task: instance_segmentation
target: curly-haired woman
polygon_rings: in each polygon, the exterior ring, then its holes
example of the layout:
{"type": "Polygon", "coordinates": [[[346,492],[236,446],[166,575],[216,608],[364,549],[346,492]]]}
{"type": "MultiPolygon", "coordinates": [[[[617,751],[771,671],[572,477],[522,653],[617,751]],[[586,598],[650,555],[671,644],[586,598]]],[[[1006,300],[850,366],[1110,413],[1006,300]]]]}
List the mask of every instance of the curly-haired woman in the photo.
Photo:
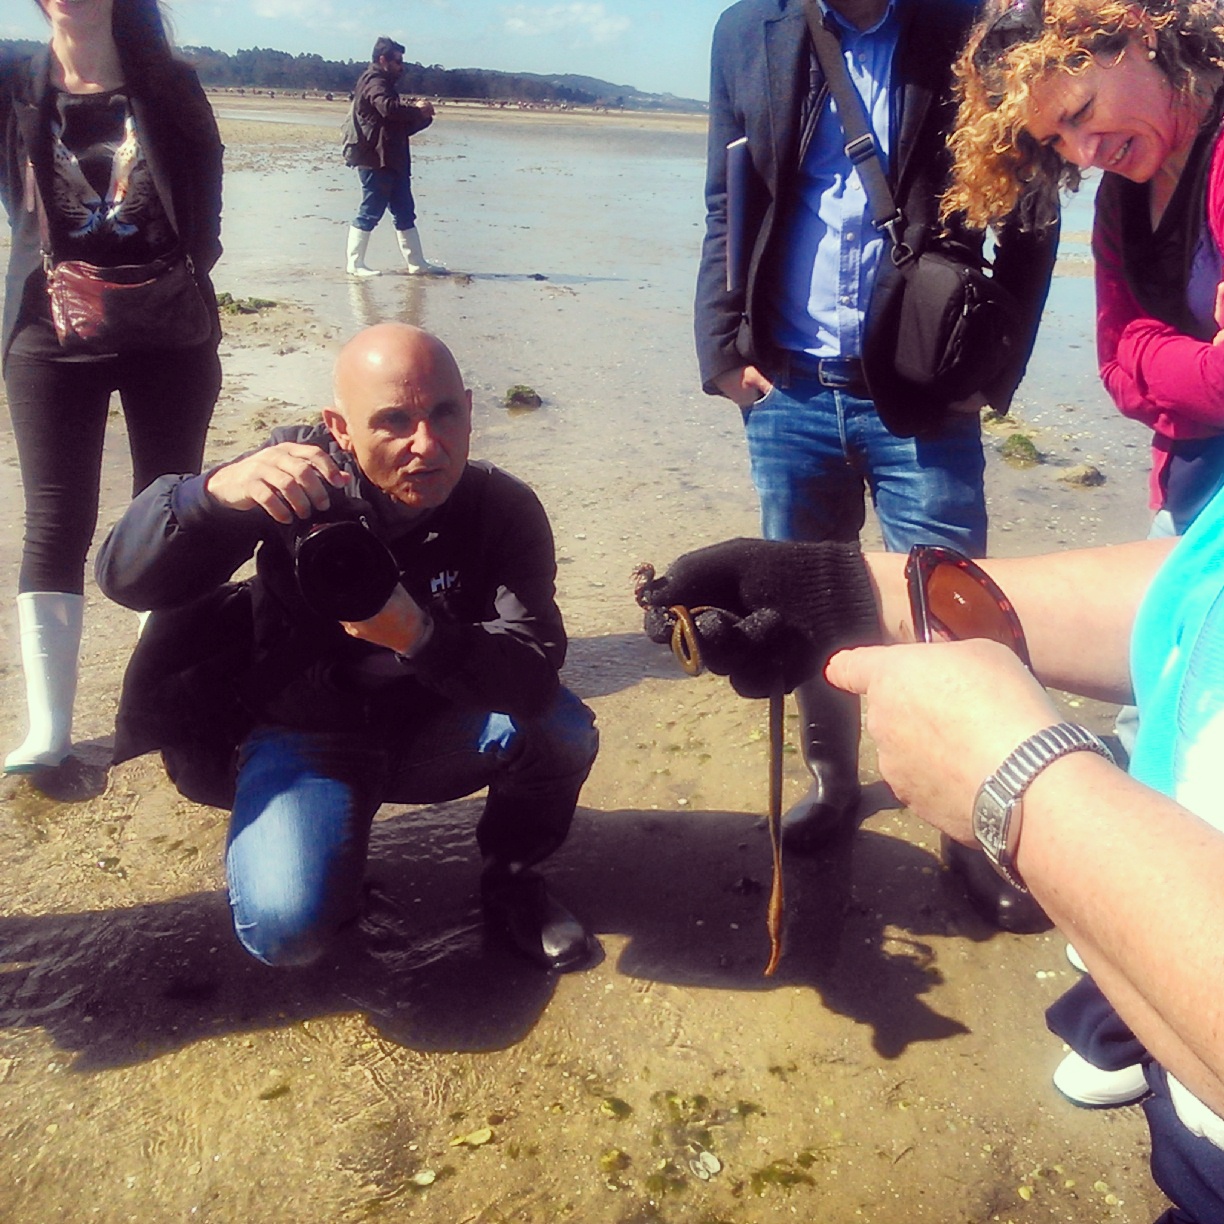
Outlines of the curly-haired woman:
{"type": "Polygon", "coordinates": [[[1085,169],[1104,171],[1097,194],[1093,241],[1096,271],[1098,355],[1102,380],[1121,412],[1154,430],[1153,509],[1162,510],[1157,529],[1182,532],[1224,480],[1224,297],[1220,294],[1224,257],[1224,142],[1217,140],[1224,106],[1224,9],[1207,0],[1156,0],[1143,6],[1116,0],[1017,0],[995,9],[977,25],[957,68],[962,105],[952,145],[956,164],[944,208],[980,226],[1011,216],[1032,225],[1054,214],[1060,189],[1075,189],[1085,169]]]}

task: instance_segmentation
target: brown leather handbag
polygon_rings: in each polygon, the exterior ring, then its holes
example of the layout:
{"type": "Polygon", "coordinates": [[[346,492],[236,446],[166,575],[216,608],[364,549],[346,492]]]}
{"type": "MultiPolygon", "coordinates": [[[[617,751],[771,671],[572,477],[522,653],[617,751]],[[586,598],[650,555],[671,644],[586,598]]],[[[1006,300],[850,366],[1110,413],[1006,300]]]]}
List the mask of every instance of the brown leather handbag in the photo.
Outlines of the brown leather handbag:
{"type": "Polygon", "coordinates": [[[192,347],[207,341],[212,329],[212,318],[197,285],[189,256],[175,254],[146,264],[99,267],[77,259],[54,263],[49,254],[44,254],[44,268],[53,324],[62,347],[66,350],[105,353],[120,353],[192,347]]]}
{"type": "MultiPolygon", "coordinates": [[[[56,261],[52,253],[48,219],[32,163],[26,161],[27,204],[37,208],[44,271],[52,321],[60,344],[66,351],[111,354],[192,347],[204,343],[212,334],[214,317],[198,286],[191,257],[181,250],[144,264],[103,267],[79,260],[56,261]]],[[[177,229],[171,206],[165,205],[172,228],[177,229]]]]}

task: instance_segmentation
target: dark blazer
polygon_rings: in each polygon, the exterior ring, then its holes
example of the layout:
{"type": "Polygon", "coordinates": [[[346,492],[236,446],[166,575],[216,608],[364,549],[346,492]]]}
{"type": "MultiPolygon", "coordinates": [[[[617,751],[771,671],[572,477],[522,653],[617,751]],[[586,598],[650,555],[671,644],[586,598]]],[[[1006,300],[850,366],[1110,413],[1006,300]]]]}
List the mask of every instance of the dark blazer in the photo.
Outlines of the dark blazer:
{"type": "MultiPolygon", "coordinates": [[[[215,313],[215,295],[208,275],[220,256],[221,190],[223,149],[213,111],[191,67],[175,61],[160,82],[133,82],[127,86],[143,150],[157,191],[187,253],[191,256],[204,299],[215,313]]],[[[0,191],[12,231],[0,349],[6,357],[24,300],[45,293],[36,207],[27,167],[31,166],[44,199],[51,198],[51,113],[55,95],[49,79],[50,53],[44,49],[31,57],[15,59],[0,66],[0,191]]]]}
{"type": "Polygon", "coordinates": [[[374,159],[367,168],[411,172],[409,138],[432,124],[432,118],[418,103],[401,97],[395,86],[395,80],[383,69],[373,63],[359,78],[354,91],[354,104],[356,119],[374,148],[374,159]]]}
{"type": "Polygon", "coordinates": [[[236,746],[256,722],[321,731],[365,729],[373,741],[423,726],[445,709],[496,710],[529,720],[545,711],[558,690],[568,641],[555,597],[556,562],[552,532],[544,509],[531,488],[487,462],[471,461],[445,503],[405,528],[384,494],[366,481],[352,455],[340,449],[324,425],[277,428],[267,445],[288,441],[321,447],[350,476],[368,527],[394,554],[403,587],[434,618],[434,634],[410,660],[393,661],[388,650],[349,637],[337,622],[312,610],[302,598],[295,576],[295,547],[304,524],[282,526],[259,510],[237,511],[222,507],[205,491],[210,474],[160,476],[135,498],[99,549],[95,570],[100,590],[131,609],[155,609],[127,670],[117,724],[116,761],[161,748],[176,785],[188,797],[227,808],[232,802],[232,769],[236,746]],[[255,554],[256,572],[241,598],[225,582],[255,554]]]}
{"type": "MultiPolygon", "coordinates": [[[[795,199],[795,182],[800,164],[801,108],[810,91],[822,90],[823,78],[808,36],[803,0],[741,0],[720,17],[713,39],[707,182],[707,224],[696,293],[695,334],[704,389],[715,394],[714,378],[748,363],[768,372],[775,359],[769,335],[769,307],[779,281],[784,225],[795,199]],[[727,196],[725,146],[746,135],[750,157],[746,210],[747,269],[743,291],[728,292],[726,285],[727,196]]],[[[967,0],[898,0],[900,35],[892,72],[890,186],[907,222],[905,241],[921,250],[938,229],[938,202],[951,165],[944,140],[956,116],[951,93],[951,67],[975,13],[967,0]]],[[[994,274],[1021,302],[1028,330],[1012,364],[986,392],[992,405],[1004,412],[1025,370],[1052,273],[1058,234],[1056,226],[1036,234],[1009,229],[999,235],[994,274]]],[[[901,282],[901,275],[886,259],[873,290],[873,309],[884,310],[901,282]]],[[[982,236],[956,231],[976,251],[982,248],[982,236]]],[[[869,360],[871,318],[863,356],[869,360]]]]}

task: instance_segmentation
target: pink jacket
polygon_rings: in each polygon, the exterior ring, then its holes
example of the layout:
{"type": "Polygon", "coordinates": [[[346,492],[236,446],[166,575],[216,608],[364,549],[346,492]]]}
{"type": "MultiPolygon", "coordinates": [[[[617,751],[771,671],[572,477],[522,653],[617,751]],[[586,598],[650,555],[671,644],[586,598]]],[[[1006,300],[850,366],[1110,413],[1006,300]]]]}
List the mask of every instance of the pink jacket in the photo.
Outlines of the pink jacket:
{"type": "MultiPolygon", "coordinates": [[[[1224,430],[1224,345],[1207,344],[1143,313],[1125,281],[1120,243],[1121,227],[1114,196],[1099,193],[1093,233],[1097,311],[1097,345],[1099,369],[1103,383],[1122,414],[1153,428],[1153,467],[1150,489],[1153,509],[1161,504],[1160,476],[1168,459],[1168,443],[1174,440],[1207,437],[1224,430]]],[[[1216,139],[1208,180],[1206,220],[1218,251],[1224,252],[1224,140],[1216,139]]]]}

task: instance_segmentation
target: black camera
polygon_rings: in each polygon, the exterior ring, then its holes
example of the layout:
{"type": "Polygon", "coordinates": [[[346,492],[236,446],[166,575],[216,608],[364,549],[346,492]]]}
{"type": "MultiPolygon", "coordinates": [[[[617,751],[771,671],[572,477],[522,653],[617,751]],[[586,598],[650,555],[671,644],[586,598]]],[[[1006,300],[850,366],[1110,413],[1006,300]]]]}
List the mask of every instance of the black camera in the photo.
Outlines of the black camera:
{"type": "Polygon", "coordinates": [[[299,591],[305,602],[322,617],[343,621],[363,621],[375,615],[383,608],[399,580],[399,569],[391,552],[370,528],[364,503],[348,499],[296,526],[293,549],[295,574],[299,591]]]}

